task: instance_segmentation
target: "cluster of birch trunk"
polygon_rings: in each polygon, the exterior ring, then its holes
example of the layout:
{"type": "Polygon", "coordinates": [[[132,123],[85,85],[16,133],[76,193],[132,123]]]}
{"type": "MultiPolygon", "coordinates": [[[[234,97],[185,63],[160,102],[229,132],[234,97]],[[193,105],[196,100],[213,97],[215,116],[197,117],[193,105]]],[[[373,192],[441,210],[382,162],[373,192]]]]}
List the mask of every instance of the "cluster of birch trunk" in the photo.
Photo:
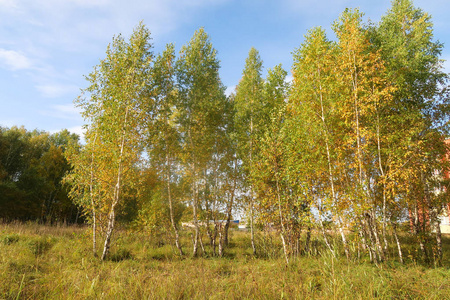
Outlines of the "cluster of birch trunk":
{"type": "Polygon", "coordinates": [[[314,28],[307,33],[302,44],[293,53],[292,80],[287,80],[287,72],[279,65],[267,70],[263,79],[263,63],[256,48],[250,50],[240,81],[233,93],[227,97],[220,79],[217,53],[203,28],[196,31],[190,42],[181,48],[177,58],[172,43],[158,56],[153,54],[149,30],[141,23],[127,42],[120,36],[114,38],[106,56],[87,78],[90,84],[76,101],[86,121],[85,146],[67,153],[74,170],[66,178],[72,185],[71,196],[85,210],[93,229],[93,253],[97,255],[97,234],[101,233],[103,244],[102,260],[108,255],[117,214],[129,199],[141,198],[135,223],[151,228],[162,227],[167,228],[180,256],[184,255],[180,229],[181,210],[189,211],[192,222],[192,256],[206,252],[201,235],[209,236],[212,254],[222,256],[228,244],[228,232],[233,213],[244,214],[249,227],[252,252],[257,255],[261,248],[256,237],[262,229],[275,232],[279,235],[286,264],[296,256],[312,251],[312,236],[321,236],[325,246],[334,256],[344,255],[349,259],[367,255],[374,263],[396,258],[403,263],[402,236],[413,234],[424,261],[439,264],[443,256],[439,219],[448,200],[444,173],[447,167],[445,138],[448,128],[447,78],[439,57],[444,46],[433,39],[431,17],[407,0],[394,0],[390,9],[378,24],[364,24],[360,11],[347,9],[333,24],[334,40],[328,39],[323,28],[314,28]]]}

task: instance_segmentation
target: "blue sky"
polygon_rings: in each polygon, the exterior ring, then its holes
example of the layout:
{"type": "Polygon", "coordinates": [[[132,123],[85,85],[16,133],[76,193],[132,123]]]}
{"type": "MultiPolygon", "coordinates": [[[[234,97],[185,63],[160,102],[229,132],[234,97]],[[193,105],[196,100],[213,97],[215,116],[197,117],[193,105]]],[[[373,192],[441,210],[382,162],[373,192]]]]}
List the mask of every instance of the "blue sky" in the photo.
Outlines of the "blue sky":
{"type": "MultiPolygon", "coordinates": [[[[24,125],[28,130],[37,129],[55,132],[65,128],[80,134],[83,120],[72,102],[87,84],[83,76],[89,74],[105,53],[106,47],[114,35],[121,33],[127,38],[139,21],[143,20],[152,33],[155,54],[161,52],[166,43],[173,42],[178,51],[191,37],[196,29],[204,27],[218,53],[221,64],[221,79],[230,92],[239,80],[249,50],[252,46],[259,50],[265,68],[270,68],[280,63],[289,71],[292,61],[292,51],[299,47],[308,29],[319,25],[327,30],[332,39],[331,24],[346,7],[358,8],[365,13],[365,18],[377,23],[390,6],[390,0],[155,0],[39,0],[0,0],[0,126],[24,125]]],[[[433,16],[435,38],[444,43],[443,59],[450,60],[450,0],[414,0],[415,5],[433,16]]],[[[445,70],[450,73],[450,62],[445,62],[445,70]]]]}

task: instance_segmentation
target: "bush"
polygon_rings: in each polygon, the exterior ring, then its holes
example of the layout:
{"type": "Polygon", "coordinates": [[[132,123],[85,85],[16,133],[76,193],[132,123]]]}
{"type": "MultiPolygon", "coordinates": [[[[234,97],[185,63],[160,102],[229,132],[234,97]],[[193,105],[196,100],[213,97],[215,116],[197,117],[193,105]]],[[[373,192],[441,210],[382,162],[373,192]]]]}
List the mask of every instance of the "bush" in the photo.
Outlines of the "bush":
{"type": "Polygon", "coordinates": [[[117,262],[129,259],[132,259],[132,252],[127,249],[125,249],[121,248],[114,252],[110,254],[110,255],[109,259],[112,261],[117,262]]]}
{"type": "Polygon", "coordinates": [[[19,235],[15,234],[9,234],[5,236],[4,236],[1,238],[1,242],[6,245],[9,245],[15,243],[19,241],[19,235]]]}
{"type": "Polygon", "coordinates": [[[53,245],[52,239],[51,238],[41,237],[37,237],[39,238],[34,238],[29,241],[28,240],[27,246],[30,251],[36,256],[42,255],[43,254],[49,250],[53,245]]]}

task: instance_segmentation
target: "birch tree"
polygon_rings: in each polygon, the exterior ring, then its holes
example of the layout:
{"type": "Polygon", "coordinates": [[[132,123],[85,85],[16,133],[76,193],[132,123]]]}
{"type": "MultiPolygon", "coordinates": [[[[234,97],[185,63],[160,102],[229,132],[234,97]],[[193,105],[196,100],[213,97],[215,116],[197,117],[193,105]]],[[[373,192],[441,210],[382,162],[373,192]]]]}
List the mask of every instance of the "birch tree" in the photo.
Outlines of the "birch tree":
{"type": "MultiPolygon", "coordinates": [[[[426,226],[419,226],[420,213],[430,212],[433,224],[437,224],[436,212],[442,208],[443,204],[439,199],[434,199],[434,193],[429,193],[439,185],[435,178],[443,177],[442,161],[438,157],[444,157],[446,150],[443,140],[443,136],[448,134],[448,125],[446,121],[448,114],[448,97],[443,93],[448,85],[448,75],[444,73],[440,56],[444,45],[433,38],[433,23],[429,14],[413,6],[413,2],[409,0],[394,0],[391,7],[381,20],[379,25],[374,32],[373,39],[385,62],[388,73],[388,78],[397,88],[394,94],[394,100],[391,110],[395,112],[396,117],[389,120],[396,128],[397,134],[396,147],[392,162],[393,169],[392,176],[397,183],[397,187],[391,189],[391,194],[404,195],[398,198],[403,202],[397,202],[397,206],[406,207],[412,214],[414,229],[417,239],[425,260],[429,260],[425,244],[426,237],[431,233],[431,228],[426,226]],[[441,174],[436,177],[435,171],[441,174]]],[[[441,239],[437,229],[436,234],[436,244],[441,239]]]]}
{"type": "Polygon", "coordinates": [[[347,154],[344,158],[347,166],[346,173],[351,182],[347,186],[351,204],[350,208],[358,225],[365,228],[373,245],[373,252],[377,254],[379,260],[383,260],[384,256],[376,223],[374,183],[377,179],[377,169],[374,163],[378,153],[371,151],[371,144],[376,140],[376,133],[372,124],[377,122],[376,113],[377,105],[388,105],[385,100],[390,99],[389,88],[383,81],[385,80],[384,66],[381,60],[379,53],[371,50],[371,45],[366,28],[362,25],[362,14],[357,10],[346,10],[336,22],[333,27],[338,39],[337,61],[339,62],[337,70],[340,105],[338,107],[344,125],[341,129],[345,130],[347,138],[342,146],[347,154]]]}
{"type": "Polygon", "coordinates": [[[217,57],[217,52],[213,47],[209,37],[202,27],[194,33],[190,42],[181,49],[179,57],[176,63],[176,72],[177,84],[180,98],[178,104],[179,113],[178,118],[179,128],[182,139],[183,155],[183,171],[191,186],[190,196],[193,213],[193,219],[195,230],[194,234],[193,257],[198,254],[200,231],[198,219],[199,215],[200,190],[204,187],[206,171],[214,153],[214,146],[217,133],[223,125],[223,112],[225,99],[225,89],[219,77],[219,61],[217,57]]]}
{"type": "Polygon", "coordinates": [[[174,192],[174,187],[177,183],[177,176],[175,171],[179,164],[180,155],[181,151],[180,138],[176,122],[177,106],[177,91],[175,85],[175,52],[173,44],[168,44],[162,54],[158,55],[152,68],[151,96],[153,101],[146,101],[144,111],[146,123],[144,126],[146,135],[146,147],[150,157],[150,167],[155,167],[158,171],[159,176],[162,180],[165,192],[163,194],[167,199],[169,210],[170,221],[175,239],[175,243],[180,255],[184,255],[180,241],[178,224],[175,219],[175,205],[178,201],[174,192]]]}
{"type": "Polygon", "coordinates": [[[256,250],[254,238],[254,203],[255,199],[254,190],[251,174],[253,170],[254,153],[256,148],[256,143],[258,135],[261,130],[262,123],[261,116],[264,110],[263,78],[261,74],[262,70],[262,61],[256,48],[251,48],[247,57],[241,79],[236,88],[236,94],[234,99],[235,111],[235,128],[238,141],[238,156],[242,163],[242,169],[244,176],[244,181],[248,185],[249,209],[249,213],[251,236],[251,241],[253,253],[256,254],[256,250]]]}
{"type": "MultiPolygon", "coordinates": [[[[76,101],[76,105],[81,108],[84,119],[89,123],[85,125],[86,131],[85,140],[89,155],[85,155],[86,159],[76,161],[83,166],[74,169],[74,173],[83,168],[90,172],[75,173],[76,182],[83,180],[98,189],[96,204],[91,196],[92,207],[96,207],[97,217],[104,218],[105,222],[103,230],[104,242],[101,260],[105,259],[109,252],[117,213],[117,207],[123,203],[126,193],[136,182],[135,166],[141,155],[141,130],[139,122],[141,115],[141,109],[143,101],[148,101],[148,83],[153,55],[151,51],[150,32],[141,22],[135,29],[127,43],[121,35],[114,37],[112,43],[107,47],[106,58],[102,60],[86,78],[90,85],[76,101]]],[[[91,193],[92,189],[88,188],[82,191],[91,193]]]]}
{"type": "Polygon", "coordinates": [[[288,141],[286,137],[285,123],[286,119],[286,106],[289,90],[289,85],[286,81],[287,72],[279,64],[272,69],[268,69],[268,74],[264,83],[264,102],[263,111],[260,115],[265,126],[260,129],[260,135],[257,140],[259,146],[254,154],[254,163],[253,178],[258,197],[257,210],[262,222],[276,225],[279,231],[286,263],[289,264],[289,257],[299,253],[299,241],[305,202],[301,202],[294,191],[293,181],[290,181],[288,160],[290,155],[288,141]]]}
{"type": "Polygon", "coordinates": [[[341,125],[340,118],[337,112],[337,91],[335,67],[337,63],[335,58],[337,50],[336,44],[327,40],[324,29],[316,28],[311,30],[305,37],[305,42],[294,53],[293,75],[294,79],[292,92],[288,108],[291,139],[296,150],[294,153],[300,153],[302,163],[294,169],[306,177],[297,179],[310,187],[308,193],[310,198],[314,199],[314,205],[318,212],[319,222],[324,238],[329,248],[333,251],[327,240],[323,224],[324,219],[330,214],[332,218],[337,225],[343,242],[345,251],[348,256],[347,242],[342,227],[342,217],[348,209],[348,202],[342,197],[343,193],[342,188],[343,181],[340,177],[346,165],[342,161],[342,142],[345,138],[341,125]],[[310,168],[308,161],[315,161],[310,168]]]}

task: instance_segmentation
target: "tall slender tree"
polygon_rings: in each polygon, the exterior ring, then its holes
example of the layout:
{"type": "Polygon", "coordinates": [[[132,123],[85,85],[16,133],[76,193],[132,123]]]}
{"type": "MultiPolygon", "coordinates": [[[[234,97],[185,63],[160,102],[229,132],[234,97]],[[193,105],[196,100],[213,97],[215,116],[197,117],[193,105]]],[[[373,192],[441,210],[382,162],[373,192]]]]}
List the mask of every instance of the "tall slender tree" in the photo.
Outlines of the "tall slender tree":
{"type": "Polygon", "coordinates": [[[337,46],[326,38],[325,31],[320,28],[314,28],[306,35],[305,41],[294,54],[294,64],[293,71],[294,81],[290,101],[288,106],[289,122],[292,145],[297,150],[293,153],[300,153],[302,162],[314,161],[314,166],[310,167],[310,163],[300,164],[294,168],[306,178],[297,180],[305,183],[309,186],[309,198],[314,199],[314,205],[319,214],[319,222],[326,242],[327,240],[323,225],[323,218],[330,214],[338,226],[347,256],[348,251],[342,225],[342,219],[347,209],[348,203],[343,196],[342,186],[343,182],[341,175],[345,169],[345,165],[342,160],[342,143],[345,139],[345,133],[342,129],[339,115],[337,111],[338,100],[337,102],[338,89],[335,68],[338,63],[336,60],[337,46]]]}
{"type": "Polygon", "coordinates": [[[179,129],[182,139],[184,172],[190,183],[194,225],[195,229],[193,253],[195,257],[198,253],[200,230],[198,221],[200,204],[200,190],[205,183],[205,176],[208,165],[213,156],[217,132],[223,125],[223,112],[225,99],[225,89],[219,77],[219,61],[217,57],[217,52],[213,47],[209,37],[202,27],[194,33],[190,42],[182,48],[176,64],[176,75],[179,93],[178,114],[179,129]]]}
{"type": "MultiPolygon", "coordinates": [[[[90,187],[94,185],[98,188],[98,203],[97,214],[105,217],[104,244],[101,259],[105,259],[109,252],[113,230],[115,226],[117,207],[123,202],[126,191],[132,187],[135,180],[135,165],[140,158],[141,150],[141,128],[139,122],[141,115],[142,103],[149,100],[147,87],[151,75],[150,71],[153,55],[151,51],[150,32],[141,22],[135,29],[127,43],[121,35],[114,37],[106,52],[106,58],[102,60],[86,78],[90,84],[84,91],[86,96],[80,96],[76,101],[77,106],[82,109],[82,115],[88,123],[85,127],[87,129],[85,138],[88,154],[84,156],[88,159],[74,160],[82,166],[74,168],[75,180],[89,183],[90,187]],[[89,172],[80,172],[84,164],[89,164],[83,169],[89,169],[89,172]],[[82,178],[89,175],[88,180],[82,178]]],[[[92,192],[92,188],[85,188],[81,192],[92,192]]],[[[74,189],[80,188],[76,183],[74,189]]]]}
{"type": "Polygon", "coordinates": [[[156,167],[160,177],[164,184],[165,193],[163,193],[167,198],[169,208],[170,222],[175,238],[175,243],[180,255],[184,255],[180,241],[178,224],[175,219],[175,205],[177,202],[176,195],[173,191],[174,187],[177,183],[177,177],[175,171],[178,166],[181,151],[180,136],[175,122],[175,118],[177,111],[177,93],[175,81],[175,52],[173,44],[168,44],[164,52],[157,57],[152,68],[152,72],[151,93],[153,101],[148,102],[145,111],[147,126],[145,126],[147,151],[150,155],[151,166],[156,167]]]}
{"type": "Polygon", "coordinates": [[[258,52],[255,48],[251,48],[247,57],[241,79],[236,88],[236,94],[234,99],[235,111],[235,128],[238,139],[238,156],[242,164],[242,171],[244,175],[244,180],[248,186],[249,208],[249,213],[251,236],[251,241],[253,253],[256,254],[256,250],[254,238],[254,202],[255,200],[254,189],[251,175],[253,168],[254,155],[257,144],[257,138],[261,130],[263,125],[261,116],[264,110],[264,82],[262,76],[262,61],[258,52]]]}
{"type": "Polygon", "coordinates": [[[268,69],[268,74],[264,84],[264,105],[261,117],[265,126],[260,129],[260,135],[257,141],[259,146],[254,156],[254,168],[253,177],[258,198],[257,208],[261,221],[276,224],[279,229],[286,263],[289,263],[289,256],[299,253],[299,238],[302,210],[300,206],[304,204],[294,195],[292,182],[289,180],[287,159],[289,155],[287,144],[285,122],[285,115],[289,89],[289,85],[286,81],[287,72],[279,64],[272,69],[268,69]]]}
{"type": "Polygon", "coordinates": [[[343,129],[348,137],[342,146],[347,154],[344,158],[347,166],[347,177],[350,178],[350,183],[347,187],[351,210],[357,223],[361,226],[365,227],[373,244],[373,248],[379,260],[385,259],[382,249],[376,221],[374,182],[378,181],[378,167],[377,160],[379,147],[371,147],[372,144],[380,146],[375,129],[380,129],[377,120],[377,108],[381,106],[385,107],[390,105],[391,90],[385,82],[386,78],[385,68],[380,55],[377,51],[372,50],[368,32],[362,22],[362,14],[357,10],[346,10],[334,25],[334,29],[339,40],[337,45],[338,77],[339,98],[340,102],[338,109],[343,118],[343,129]],[[375,123],[378,124],[377,128],[371,125],[375,123]]]}
{"type": "MultiPolygon", "coordinates": [[[[433,25],[430,15],[418,8],[414,7],[412,0],[393,0],[390,10],[383,16],[379,25],[374,31],[373,39],[385,62],[388,73],[388,80],[397,87],[394,96],[393,104],[390,109],[394,113],[388,121],[396,127],[395,153],[398,155],[392,156],[392,180],[398,183],[390,188],[391,194],[400,195],[404,197],[391,197],[392,200],[401,198],[402,204],[397,201],[396,206],[407,207],[411,214],[415,232],[425,260],[429,259],[425,244],[426,236],[430,234],[431,228],[426,226],[420,226],[420,215],[428,211],[432,217],[432,224],[437,223],[436,213],[443,205],[439,200],[433,201],[434,194],[429,192],[436,188],[435,171],[443,171],[442,162],[436,157],[444,157],[446,150],[442,137],[448,133],[448,126],[446,120],[448,113],[448,97],[443,93],[448,85],[448,75],[444,73],[440,56],[443,48],[443,44],[433,39],[433,25]]],[[[440,245],[440,237],[437,230],[436,243],[440,245]]]]}

